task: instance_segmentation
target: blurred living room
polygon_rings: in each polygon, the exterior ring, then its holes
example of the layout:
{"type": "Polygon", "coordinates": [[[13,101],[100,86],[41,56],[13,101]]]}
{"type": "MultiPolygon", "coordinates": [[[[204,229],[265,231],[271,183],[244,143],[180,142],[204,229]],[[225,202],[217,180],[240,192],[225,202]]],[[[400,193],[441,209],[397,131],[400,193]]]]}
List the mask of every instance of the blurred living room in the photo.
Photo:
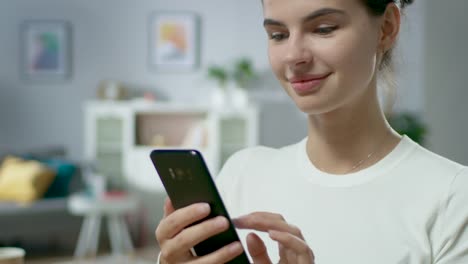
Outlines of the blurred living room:
{"type": "MultiPolygon", "coordinates": [[[[0,248],[24,249],[26,263],[106,263],[156,263],[158,248],[154,232],[163,214],[163,205],[166,193],[149,157],[151,150],[159,148],[195,148],[202,152],[214,177],[229,156],[241,149],[257,145],[280,147],[297,142],[307,136],[307,120],[285,93],[271,71],[269,65],[261,2],[249,0],[170,0],[95,0],[0,0],[0,151],[0,248]]],[[[402,32],[396,52],[396,101],[388,116],[390,123],[398,132],[406,134],[430,150],[468,166],[468,111],[466,82],[468,55],[467,23],[464,18],[468,5],[466,0],[439,1],[435,0],[416,0],[403,18],[402,32]]]]}

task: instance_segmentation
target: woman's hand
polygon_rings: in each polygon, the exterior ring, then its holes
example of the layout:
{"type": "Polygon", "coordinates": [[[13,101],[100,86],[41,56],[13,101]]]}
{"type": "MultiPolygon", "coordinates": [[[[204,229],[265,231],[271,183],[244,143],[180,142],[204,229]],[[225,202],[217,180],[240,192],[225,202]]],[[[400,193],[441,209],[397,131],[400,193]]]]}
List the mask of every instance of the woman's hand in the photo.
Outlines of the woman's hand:
{"type": "MultiPolygon", "coordinates": [[[[256,212],[236,219],[235,218],[234,223],[238,228],[245,229],[251,229],[269,233],[270,238],[278,242],[280,259],[279,263],[284,264],[288,263],[301,264],[314,264],[314,255],[312,251],[306,243],[302,234],[299,228],[287,223],[282,215],[264,212],[256,212]]],[[[250,254],[255,264],[270,264],[272,263],[268,255],[263,241],[254,233],[250,233],[247,238],[247,246],[250,254]]]]}
{"type": "Polygon", "coordinates": [[[164,216],[157,228],[156,233],[156,238],[161,248],[160,261],[161,264],[182,263],[206,264],[211,263],[225,263],[241,254],[243,250],[240,242],[234,242],[210,254],[200,257],[194,257],[189,250],[194,246],[212,236],[227,230],[229,226],[227,219],[223,217],[216,217],[191,226],[190,225],[207,217],[210,213],[210,208],[208,204],[204,203],[195,204],[176,210],[175,211],[169,199],[166,199],[164,207],[164,216]]]}

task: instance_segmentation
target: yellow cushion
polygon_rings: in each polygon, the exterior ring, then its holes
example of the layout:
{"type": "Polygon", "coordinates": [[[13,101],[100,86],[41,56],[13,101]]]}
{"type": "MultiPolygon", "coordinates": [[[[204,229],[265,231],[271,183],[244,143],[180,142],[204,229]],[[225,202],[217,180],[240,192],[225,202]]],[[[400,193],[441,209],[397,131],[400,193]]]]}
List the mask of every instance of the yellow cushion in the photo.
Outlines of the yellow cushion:
{"type": "Polygon", "coordinates": [[[37,161],[24,160],[20,158],[10,156],[6,158],[0,167],[0,201],[14,201],[22,203],[32,202],[42,197],[45,192],[52,182],[56,173],[46,166],[37,161]]]}

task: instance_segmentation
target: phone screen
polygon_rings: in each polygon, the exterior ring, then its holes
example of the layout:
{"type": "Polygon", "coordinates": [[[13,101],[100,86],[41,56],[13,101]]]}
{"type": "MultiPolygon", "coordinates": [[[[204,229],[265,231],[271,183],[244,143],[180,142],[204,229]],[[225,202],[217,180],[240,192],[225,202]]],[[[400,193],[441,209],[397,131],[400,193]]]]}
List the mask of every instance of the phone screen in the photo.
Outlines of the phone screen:
{"type": "MultiPolygon", "coordinates": [[[[203,256],[219,249],[226,245],[239,240],[236,230],[223,203],[212,177],[200,152],[196,150],[164,149],[152,150],[150,157],[165,188],[167,193],[170,198],[175,209],[185,207],[194,203],[204,202],[209,204],[211,208],[211,212],[208,217],[194,224],[201,222],[213,217],[220,216],[226,217],[229,221],[230,225],[229,229],[198,244],[194,248],[195,253],[199,256],[203,256]]],[[[239,264],[250,263],[248,257],[244,253],[227,263],[239,264]]]]}

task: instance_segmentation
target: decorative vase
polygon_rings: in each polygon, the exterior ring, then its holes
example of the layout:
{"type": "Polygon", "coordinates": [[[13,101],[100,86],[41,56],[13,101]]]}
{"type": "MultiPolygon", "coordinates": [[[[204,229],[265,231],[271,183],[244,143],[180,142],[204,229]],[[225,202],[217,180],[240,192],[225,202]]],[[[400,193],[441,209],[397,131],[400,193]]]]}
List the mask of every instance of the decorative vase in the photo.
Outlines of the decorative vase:
{"type": "Polygon", "coordinates": [[[240,109],[244,108],[248,105],[249,101],[248,94],[246,90],[234,84],[230,85],[229,84],[228,90],[227,88],[228,94],[229,106],[235,109],[240,109]]]}
{"type": "Polygon", "coordinates": [[[215,108],[220,108],[225,106],[226,102],[226,93],[224,88],[218,87],[214,87],[211,92],[211,105],[215,108]]]}

